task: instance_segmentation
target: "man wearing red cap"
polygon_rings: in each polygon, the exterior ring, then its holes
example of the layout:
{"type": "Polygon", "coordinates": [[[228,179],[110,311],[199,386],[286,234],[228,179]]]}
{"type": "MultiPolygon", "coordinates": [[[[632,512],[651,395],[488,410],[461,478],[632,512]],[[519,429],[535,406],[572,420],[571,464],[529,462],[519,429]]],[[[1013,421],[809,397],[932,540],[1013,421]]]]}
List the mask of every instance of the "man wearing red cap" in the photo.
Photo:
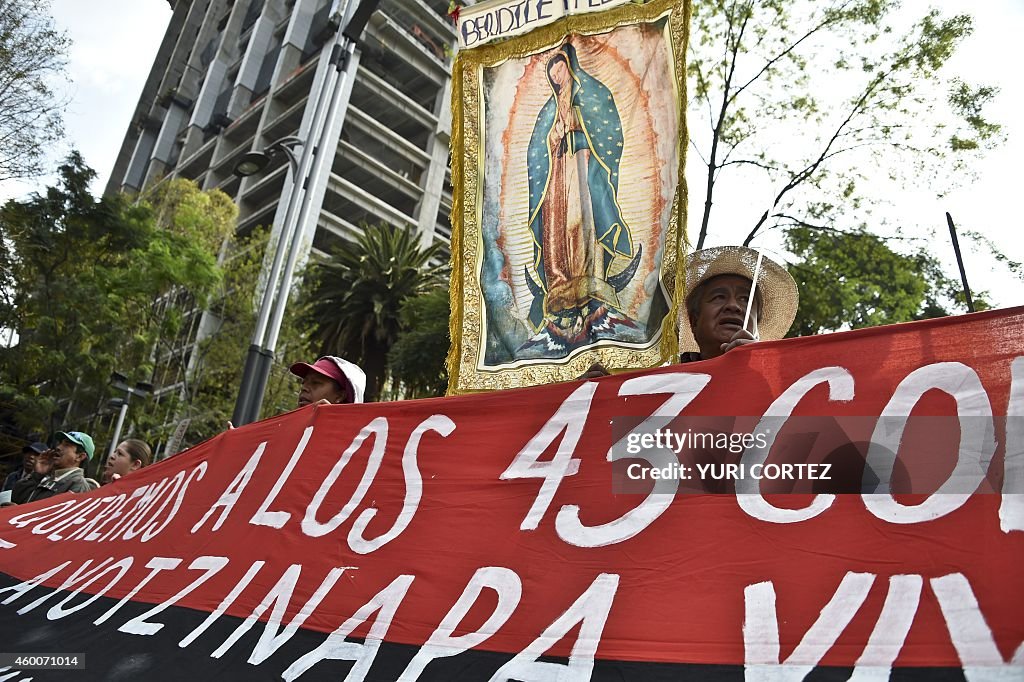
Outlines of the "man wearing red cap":
{"type": "Polygon", "coordinates": [[[366,381],[365,373],[356,365],[337,356],[324,356],[312,364],[301,362],[293,364],[290,368],[291,373],[303,379],[298,399],[298,406],[302,407],[311,403],[324,404],[363,403],[366,381]]]}

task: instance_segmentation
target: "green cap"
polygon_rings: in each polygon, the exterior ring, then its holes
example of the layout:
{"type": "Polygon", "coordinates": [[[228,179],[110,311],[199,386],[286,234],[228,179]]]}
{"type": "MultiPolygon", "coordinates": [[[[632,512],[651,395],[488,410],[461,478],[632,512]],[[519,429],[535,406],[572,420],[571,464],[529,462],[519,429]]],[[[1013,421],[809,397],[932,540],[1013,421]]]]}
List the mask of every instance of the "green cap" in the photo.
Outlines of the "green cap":
{"type": "Polygon", "coordinates": [[[58,439],[65,439],[83,448],[87,454],[87,459],[91,460],[95,450],[94,442],[90,435],[82,432],[73,431],[71,432],[57,432],[58,439]]]}

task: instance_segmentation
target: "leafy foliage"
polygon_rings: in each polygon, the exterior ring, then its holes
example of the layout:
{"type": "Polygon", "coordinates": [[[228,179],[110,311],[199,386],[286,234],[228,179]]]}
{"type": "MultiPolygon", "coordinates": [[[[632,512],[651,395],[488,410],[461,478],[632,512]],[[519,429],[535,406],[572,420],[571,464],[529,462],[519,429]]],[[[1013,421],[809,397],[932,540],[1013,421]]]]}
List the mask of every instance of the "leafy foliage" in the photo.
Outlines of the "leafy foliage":
{"type": "MultiPolygon", "coordinates": [[[[175,397],[174,409],[162,411],[174,415],[174,420],[190,418],[185,445],[194,444],[223,431],[232,414],[238,394],[245,357],[256,320],[256,300],[253,295],[257,288],[269,239],[269,230],[257,229],[247,237],[229,241],[220,284],[212,293],[203,319],[206,327],[204,337],[193,350],[194,358],[190,371],[166,363],[164,385],[176,380],[180,382],[181,390],[175,397]],[[169,374],[174,368],[176,379],[169,374]]],[[[302,309],[294,298],[285,315],[278,344],[278,360],[272,366],[261,410],[261,416],[266,417],[296,408],[297,379],[286,370],[292,359],[309,357],[308,339],[297,323],[302,309]]],[[[187,339],[178,334],[165,349],[167,357],[172,357],[187,339]]],[[[169,429],[169,418],[157,412],[155,416],[169,429]]]]}
{"type": "Polygon", "coordinates": [[[49,10],[49,0],[0,0],[0,181],[15,178],[33,177],[42,174],[42,162],[50,143],[62,136],[62,103],[56,99],[51,84],[64,70],[69,40],[65,34],[55,29],[49,10]]]}
{"type": "Polygon", "coordinates": [[[445,361],[450,347],[449,320],[451,312],[448,287],[439,286],[404,302],[400,311],[401,330],[388,356],[389,367],[393,375],[409,393],[410,397],[420,398],[444,395],[447,389],[448,377],[445,361]]]}
{"type": "MultiPolygon", "coordinates": [[[[187,180],[168,181],[134,202],[123,196],[94,198],[87,189],[95,174],[74,152],[60,168],[58,184],[24,201],[10,201],[0,209],[0,239],[5,277],[0,284],[0,325],[7,342],[0,347],[0,421],[17,430],[50,433],[62,427],[77,426],[99,438],[110,426],[102,417],[108,397],[115,397],[107,385],[111,371],[126,373],[130,383],[145,381],[161,386],[167,364],[184,365],[183,352],[170,353],[188,324],[195,325],[199,317],[186,311],[209,300],[225,280],[217,259],[221,244],[232,235],[236,208],[227,196],[217,191],[203,192],[187,180]]],[[[176,406],[176,395],[141,403],[133,397],[130,419],[147,432],[169,420],[176,406]]],[[[158,433],[148,432],[143,435],[152,440],[158,433]]]]}
{"type": "MultiPolygon", "coordinates": [[[[820,231],[798,226],[787,232],[787,248],[802,260],[789,268],[797,282],[801,297],[799,311],[789,334],[800,336],[851,328],[860,328],[949,315],[953,305],[964,311],[961,282],[946,277],[939,262],[924,249],[905,255],[893,251],[882,238],[862,230],[850,233],[820,231]]],[[[973,295],[976,310],[990,308],[983,292],[973,295]]]]}
{"type": "Polygon", "coordinates": [[[694,149],[705,167],[704,208],[696,246],[701,249],[711,229],[716,190],[723,172],[748,172],[752,181],[765,182],[771,187],[771,204],[745,232],[747,245],[764,229],[775,226],[861,224],[895,186],[919,183],[941,194],[955,182],[967,162],[1002,139],[1000,127],[984,118],[982,108],[997,91],[990,87],[969,85],[958,79],[944,81],[942,69],[972,28],[970,16],[945,17],[931,9],[905,30],[898,27],[896,0],[837,0],[809,3],[792,0],[695,0],[688,69],[691,91],[689,130],[694,149]],[[945,99],[929,93],[949,92],[945,99]]]}
{"type": "Polygon", "coordinates": [[[368,225],[355,241],[347,241],[333,252],[330,259],[313,267],[312,278],[316,283],[310,290],[307,318],[314,338],[319,344],[321,354],[340,355],[362,366],[367,375],[367,400],[375,400],[380,394],[388,375],[387,362],[388,352],[397,340],[401,324],[400,310],[406,301],[436,286],[441,280],[443,269],[430,263],[439,250],[437,245],[422,247],[415,227],[396,227],[386,224],[368,225]]]}

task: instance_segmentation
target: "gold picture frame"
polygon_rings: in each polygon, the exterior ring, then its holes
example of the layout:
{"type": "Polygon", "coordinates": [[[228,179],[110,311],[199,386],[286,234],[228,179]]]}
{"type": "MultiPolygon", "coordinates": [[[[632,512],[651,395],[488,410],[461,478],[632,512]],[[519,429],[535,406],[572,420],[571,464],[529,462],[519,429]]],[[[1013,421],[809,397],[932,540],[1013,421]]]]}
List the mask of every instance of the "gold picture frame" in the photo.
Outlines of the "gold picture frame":
{"type": "MultiPolygon", "coordinates": [[[[452,85],[452,263],[449,374],[449,394],[513,388],[575,379],[596,361],[613,371],[654,367],[674,359],[678,352],[676,281],[682,281],[680,245],[684,240],[686,203],[685,165],[685,55],[690,13],[690,0],[656,0],[643,4],[628,4],[599,13],[568,16],[521,36],[460,52],[454,62],[452,85]],[[642,327],[623,312],[614,321],[634,337],[601,339],[566,351],[564,357],[520,357],[497,343],[499,323],[522,325],[527,335],[538,328],[530,325],[547,300],[548,290],[541,296],[534,276],[541,245],[537,238],[528,200],[522,196],[527,156],[535,150],[528,134],[546,95],[520,95],[538,90],[515,84],[515,76],[552,79],[552,62],[576,60],[570,70],[577,85],[584,77],[601,84],[581,66],[587,57],[595,64],[605,80],[632,84],[633,97],[624,96],[623,118],[634,119],[633,111],[642,111],[647,127],[636,124],[646,148],[633,143],[628,122],[620,122],[619,157],[645,161],[604,168],[605,177],[631,174],[629,184],[616,185],[613,196],[620,221],[629,231],[615,247],[608,236],[592,248],[591,263],[603,257],[605,278],[612,281],[611,267],[633,266],[630,283],[618,292],[630,295],[629,311],[647,311],[656,325],[642,327]],[[669,89],[644,80],[652,68],[636,66],[650,55],[668,75],[669,89]],[[484,288],[500,283],[513,301],[500,311],[484,288]],[[636,187],[649,187],[648,198],[632,199],[636,187]],[[501,141],[489,122],[497,118],[503,122],[501,141]],[[503,257],[500,276],[495,275],[495,259],[503,257]],[[531,300],[535,301],[530,322],[524,317],[531,300]],[[486,155],[500,144],[505,156],[486,155]],[[511,81],[516,98],[507,108],[511,81]],[[513,181],[506,181],[514,165],[517,170],[513,181]],[[494,320],[499,312],[511,321],[494,320]],[[509,252],[496,250],[503,243],[509,252]]],[[[602,162],[596,146],[591,161],[602,162]]],[[[547,163],[554,164],[555,152],[548,152],[547,163]]],[[[622,107],[608,95],[609,107],[622,107]]],[[[587,138],[598,137],[584,127],[587,138]]]]}

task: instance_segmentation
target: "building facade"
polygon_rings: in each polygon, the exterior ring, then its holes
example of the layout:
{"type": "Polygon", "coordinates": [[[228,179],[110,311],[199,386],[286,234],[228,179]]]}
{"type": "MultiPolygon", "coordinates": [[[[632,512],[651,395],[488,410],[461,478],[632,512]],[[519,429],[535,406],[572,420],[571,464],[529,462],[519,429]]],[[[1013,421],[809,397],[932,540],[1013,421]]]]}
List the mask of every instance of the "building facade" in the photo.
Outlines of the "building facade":
{"type": "MultiPolygon", "coordinates": [[[[356,0],[169,0],[173,14],[105,190],[136,192],[168,176],[194,179],[204,189],[219,188],[235,199],[240,211],[237,230],[243,235],[261,225],[280,230],[292,181],[285,157],[279,155],[265,171],[242,179],[233,172],[242,156],[288,136],[309,140],[317,94],[328,76],[331,39],[354,10],[356,0]]],[[[335,151],[327,179],[310,190],[310,202],[320,207],[315,226],[307,225],[306,255],[326,256],[341,238],[353,236],[365,224],[416,225],[426,242],[450,240],[451,189],[448,162],[450,127],[450,67],[456,30],[447,16],[447,0],[380,0],[351,59],[340,114],[342,122],[328,142],[335,151]]],[[[189,339],[155,382],[170,391],[190,369],[189,349],[196,339],[215,332],[217,321],[196,310],[190,317],[189,339]]]]}

